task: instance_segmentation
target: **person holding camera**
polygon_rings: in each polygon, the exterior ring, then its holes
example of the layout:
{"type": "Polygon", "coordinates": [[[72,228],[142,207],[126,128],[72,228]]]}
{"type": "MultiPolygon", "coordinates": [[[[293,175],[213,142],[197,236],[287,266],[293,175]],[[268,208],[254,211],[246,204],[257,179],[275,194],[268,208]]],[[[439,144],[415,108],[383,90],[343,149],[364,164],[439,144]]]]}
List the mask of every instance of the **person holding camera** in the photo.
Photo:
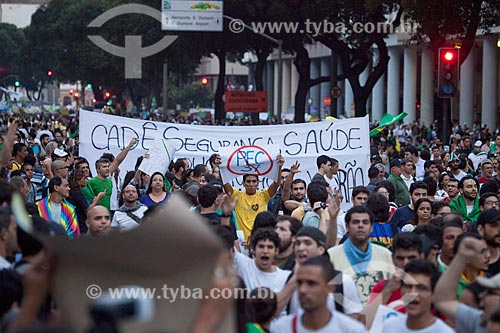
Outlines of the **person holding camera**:
{"type": "MultiPolygon", "coordinates": [[[[303,218],[302,221],[303,226],[309,226],[314,227],[319,229],[325,234],[327,229],[326,220],[329,219],[326,212],[327,210],[328,204],[331,200],[327,188],[330,186],[325,187],[321,182],[312,181],[307,189],[307,194],[310,204],[311,210],[306,213],[303,218]]],[[[326,184],[328,183],[322,181],[326,184]]]]}

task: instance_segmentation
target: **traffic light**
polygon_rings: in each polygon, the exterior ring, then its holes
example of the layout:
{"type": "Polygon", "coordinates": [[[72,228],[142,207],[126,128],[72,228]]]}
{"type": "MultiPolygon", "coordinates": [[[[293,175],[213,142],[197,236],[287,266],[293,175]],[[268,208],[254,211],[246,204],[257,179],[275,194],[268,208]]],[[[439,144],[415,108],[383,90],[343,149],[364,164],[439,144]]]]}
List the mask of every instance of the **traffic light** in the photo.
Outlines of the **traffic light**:
{"type": "Polygon", "coordinates": [[[73,95],[74,91],[73,89],[70,89],[69,92],[70,95],[73,95]]]}
{"type": "Polygon", "coordinates": [[[207,85],[209,81],[208,82],[208,78],[205,77],[201,79],[201,83],[204,85],[207,85]]]}
{"type": "Polygon", "coordinates": [[[459,57],[459,50],[455,48],[449,47],[444,47],[439,49],[438,70],[438,97],[442,98],[455,97],[457,96],[459,81],[460,66],[459,57]]]}
{"type": "Polygon", "coordinates": [[[14,85],[16,86],[14,87],[20,87],[20,82],[19,81],[15,81],[14,85]]]}
{"type": "Polygon", "coordinates": [[[47,72],[47,76],[50,77],[54,76],[53,75],[53,72],[50,68],[47,72]]]}
{"type": "Polygon", "coordinates": [[[80,93],[76,92],[74,94],[75,99],[78,99],[80,97],[80,93]]]}
{"type": "Polygon", "coordinates": [[[104,95],[105,99],[109,99],[111,96],[112,95],[108,92],[105,92],[104,95]]]}

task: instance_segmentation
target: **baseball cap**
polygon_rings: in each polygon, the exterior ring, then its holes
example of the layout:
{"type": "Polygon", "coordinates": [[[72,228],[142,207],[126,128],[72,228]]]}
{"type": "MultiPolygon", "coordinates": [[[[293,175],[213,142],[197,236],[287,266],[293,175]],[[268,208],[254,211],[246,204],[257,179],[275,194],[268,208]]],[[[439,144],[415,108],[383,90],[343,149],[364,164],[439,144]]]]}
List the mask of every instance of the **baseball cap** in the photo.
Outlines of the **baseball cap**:
{"type": "Polygon", "coordinates": [[[296,235],[296,238],[302,236],[306,236],[312,238],[319,245],[325,247],[326,245],[326,237],[324,233],[317,228],[308,226],[305,226],[300,229],[296,235]]]}
{"type": "Polygon", "coordinates": [[[476,280],[481,286],[492,289],[499,289],[500,287],[500,273],[497,274],[489,278],[477,277],[476,280]]]}
{"type": "Polygon", "coordinates": [[[478,140],[474,143],[474,147],[481,147],[483,143],[481,142],[483,141],[478,140]]]}
{"type": "Polygon", "coordinates": [[[59,157],[64,157],[68,155],[68,154],[65,150],[57,148],[57,149],[54,150],[54,154],[59,157]]]}
{"type": "Polygon", "coordinates": [[[489,209],[481,212],[478,217],[477,220],[477,225],[481,225],[484,226],[484,225],[489,223],[493,223],[499,220],[500,220],[500,210],[493,208],[494,209],[489,209]]]}
{"type": "Polygon", "coordinates": [[[401,163],[399,159],[394,159],[390,161],[390,168],[395,167],[401,167],[402,164],[401,163]]]}

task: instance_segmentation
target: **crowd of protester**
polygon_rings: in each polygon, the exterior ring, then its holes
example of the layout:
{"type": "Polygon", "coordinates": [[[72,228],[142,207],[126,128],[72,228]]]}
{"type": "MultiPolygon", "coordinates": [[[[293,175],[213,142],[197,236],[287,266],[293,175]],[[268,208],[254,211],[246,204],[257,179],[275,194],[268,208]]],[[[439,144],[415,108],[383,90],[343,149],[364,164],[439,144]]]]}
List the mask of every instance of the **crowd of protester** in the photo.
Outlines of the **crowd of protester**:
{"type": "MultiPolygon", "coordinates": [[[[79,155],[78,122],[72,118],[49,115],[29,115],[16,117],[0,116],[3,135],[0,156],[0,314],[2,331],[30,331],[30,327],[47,330],[57,324],[57,304],[45,305],[50,271],[43,245],[16,224],[11,204],[16,192],[22,197],[38,233],[68,237],[105,237],[112,232],[127,232],[149,222],[153,214],[175,196],[181,196],[224,243],[226,266],[215,270],[210,288],[235,287],[234,278],[249,292],[242,313],[238,313],[238,332],[364,332],[376,326],[382,332],[427,332],[492,333],[500,330],[500,132],[490,132],[487,127],[471,129],[454,126],[448,142],[442,142],[434,127],[427,129],[414,125],[392,125],[371,139],[370,167],[366,172],[370,183],[354,187],[350,201],[353,207],[341,211],[342,196],[333,181],[340,167],[335,154],[317,156],[317,173],[309,180],[300,169],[300,164],[278,155],[279,175],[268,188],[259,189],[259,177],[244,174],[242,189],[221,181],[219,167],[223,161],[218,154],[210,155],[208,165],[190,165],[186,158],[179,157],[169,165],[167,173],[144,174],[138,167],[147,154],[137,160],[135,169],[121,176],[120,166],[136,142],[134,138],[117,156],[106,152],[95,162],[79,155]],[[380,305],[385,305],[397,313],[378,322],[380,305]],[[266,291],[269,297],[252,297],[266,291]],[[91,173],[90,165],[95,166],[96,174],[91,173]]],[[[218,332],[218,325],[230,311],[230,300],[203,300],[191,329],[191,333],[218,332]]]]}

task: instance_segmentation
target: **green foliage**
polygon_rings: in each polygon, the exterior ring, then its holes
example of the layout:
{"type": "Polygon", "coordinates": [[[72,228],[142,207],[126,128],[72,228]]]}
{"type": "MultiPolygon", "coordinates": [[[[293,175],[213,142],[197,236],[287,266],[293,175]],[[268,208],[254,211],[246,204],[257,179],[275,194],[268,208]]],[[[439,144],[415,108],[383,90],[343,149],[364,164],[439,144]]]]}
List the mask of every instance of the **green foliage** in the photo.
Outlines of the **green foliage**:
{"type": "MultiPolygon", "coordinates": [[[[19,48],[19,46],[23,44],[24,40],[24,35],[22,30],[11,24],[4,23],[0,23],[0,67],[2,70],[0,73],[0,80],[2,76],[13,75],[17,73],[19,69],[18,66],[18,60],[21,55],[19,48]]],[[[13,84],[17,80],[14,76],[5,80],[1,83],[8,84],[13,84]]]]}
{"type": "Polygon", "coordinates": [[[202,85],[198,82],[193,82],[192,84],[186,85],[178,92],[177,100],[177,104],[181,105],[182,109],[186,110],[192,107],[196,107],[209,108],[213,106],[213,102],[214,96],[209,88],[202,85]]]}

